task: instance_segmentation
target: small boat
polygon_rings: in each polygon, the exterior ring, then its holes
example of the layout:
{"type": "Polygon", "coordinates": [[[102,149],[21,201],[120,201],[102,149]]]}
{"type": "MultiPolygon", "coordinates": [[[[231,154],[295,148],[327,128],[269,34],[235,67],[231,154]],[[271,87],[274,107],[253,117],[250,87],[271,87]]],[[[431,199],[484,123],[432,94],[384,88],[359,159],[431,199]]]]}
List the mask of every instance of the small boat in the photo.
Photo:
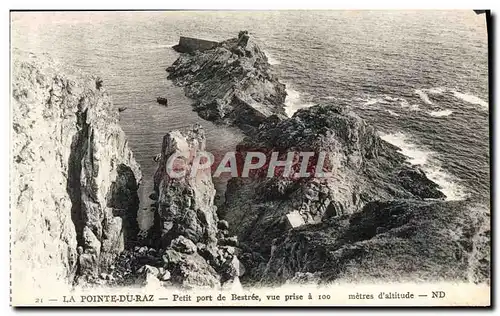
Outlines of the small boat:
{"type": "Polygon", "coordinates": [[[167,98],[162,97],[159,97],[158,96],[157,101],[159,104],[167,106],[168,105],[168,101],[167,98]]]}
{"type": "Polygon", "coordinates": [[[126,110],[128,108],[126,107],[119,107],[118,110],[120,112],[122,112],[126,110]]]}

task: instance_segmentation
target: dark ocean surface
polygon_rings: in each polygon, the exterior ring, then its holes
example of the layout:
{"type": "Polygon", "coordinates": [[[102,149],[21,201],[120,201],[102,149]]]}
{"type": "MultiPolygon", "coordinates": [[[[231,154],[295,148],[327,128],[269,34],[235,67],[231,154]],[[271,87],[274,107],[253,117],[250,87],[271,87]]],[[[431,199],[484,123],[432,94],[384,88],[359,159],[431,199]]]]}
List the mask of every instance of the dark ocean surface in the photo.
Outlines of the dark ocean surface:
{"type": "MultiPolygon", "coordinates": [[[[56,59],[101,76],[117,107],[128,107],[121,115],[121,124],[144,174],[144,187],[147,191],[156,167],[151,158],[160,151],[163,135],[170,130],[187,127],[198,121],[208,132],[208,150],[231,151],[242,136],[237,129],[216,126],[199,118],[190,105],[181,88],[175,87],[166,78],[165,68],[174,62],[178,54],[171,49],[181,35],[217,40],[235,37],[240,30],[247,30],[266,52],[277,74],[287,86],[288,93],[287,102],[289,114],[301,107],[330,102],[346,104],[376,127],[385,139],[400,147],[413,163],[421,165],[431,179],[437,182],[449,199],[469,198],[484,205],[489,205],[490,176],[489,172],[488,75],[487,33],[484,15],[477,15],[471,10],[458,11],[271,11],[249,12],[101,12],[11,13],[12,46],[37,53],[49,53],[56,59]],[[168,108],[155,103],[158,96],[167,96],[170,104],[168,108]]],[[[149,192],[144,192],[144,203],[149,192]]]]}

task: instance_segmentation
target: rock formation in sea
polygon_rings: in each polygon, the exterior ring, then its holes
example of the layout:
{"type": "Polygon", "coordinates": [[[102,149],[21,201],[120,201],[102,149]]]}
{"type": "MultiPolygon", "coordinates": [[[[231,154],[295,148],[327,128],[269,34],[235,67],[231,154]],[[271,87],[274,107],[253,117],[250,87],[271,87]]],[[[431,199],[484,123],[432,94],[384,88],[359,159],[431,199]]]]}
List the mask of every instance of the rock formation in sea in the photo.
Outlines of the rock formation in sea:
{"type": "MultiPolygon", "coordinates": [[[[249,40],[246,32],[240,32],[238,39],[223,42],[215,48],[183,54],[168,70],[175,83],[185,87],[186,95],[194,99],[196,109],[203,118],[237,125],[249,135],[236,148],[240,164],[249,152],[263,152],[269,160],[272,152],[279,152],[278,160],[285,161],[289,152],[310,152],[312,161],[317,161],[322,153],[326,153],[329,159],[325,167],[332,174],[327,177],[279,177],[267,177],[267,165],[247,178],[233,178],[227,185],[225,202],[218,211],[219,217],[228,221],[230,233],[237,235],[242,251],[239,258],[246,271],[241,280],[247,284],[281,284],[287,282],[329,282],[339,280],[389,279],[394,281],[453,280],[481,282],[489,280],[489,213],[470,206],[467,202],[447,202],[438,185],[429,179],[422,170],[409,164],[398,148],[382,140],[373,128],[347,109],[348,104],[324,104],[300,110],[289,120],[281,114],[285,94],[278,93],[279,98],[267,98],[265,109],[281,109],[276,112],[268,111],[261,115],[261,103],[246,102],[245,106],[258,104],[258,111],[241,111],[233,106],[235,97],[260,95],[270,89],[253,90],[256,82],[232,67],[232,59],[246,61],[257,55],[260,61],[267,60],[257,46],[251,46],[260,53],[248,55],[239,49],[238,42],[249,40]]],[[[262,63],[256,63],[253,68],[248,64],[244,67],[252,73],[260,71],[262,63]]],[[[265,71],[270,68],[264,61],[265,71]]],[[[295,163],[301,158],[295,156],[295,163]]],[[[275,88],[270,91],[282,91],[275,88]]]]}
{"type": "Polygon", "coordinates": [[[116,268],[112,276],[119,284],[136,283],[137,277],[146,283],[156,282],[162,286],[200,287],[221,288],[221,286],[237,286],[244,271],[237,257],[239,251],[237,238],[228,234],[228,222],[219,221],[214,203],[215,191],[210,168],[192,174],[193,164],[197,165],[198,154],[205,151],[206,142],[205,133],[201,126],[195,125],[190,130],[184,131],[175,130],[167,133],[163,139],[162,149],[158,161],[158,167],[154,179],[154,192],[150,197],[155,201],[151,209],[155,215],[155,221],[145,245],[127,253],[117,260],[116,268]],[[174,173],[185,173],[177,177],[174,173]]]}
{"type": "Polygon", "coordinates": [[[140,168],[128,146],[126,138],[118,123],[118,109],[113,106],[100,78],[84,74],[52,60],[46,56],[38,56],[18,51],[12,51],[12,162],[11,169],[12,263],[14,287],[49,288],[51,284],[80,282],[97,277],[125,248],[133,246],[137,235],[136,213],[139,203],[137,191],[141,175],[140,168]]]}
{"type": "Polygon", "coordinates": [[[215,48],[181,54],[179,58],[167,69],[169,73],[168,78],[173,80],[176,85],[184,86],[186,95],[195,100],[194,108],[202,118],[220,123],[234,124],[245,131],[251,131],[258,127],[268,116],[275,115],[285,117],[284,104],[286,96],[285,85],[281,83],[273,72],[266,56],[256,43],[249,37],[248,32],[242,31],[237,38],[230,39],[219,43],[215,48]]]}

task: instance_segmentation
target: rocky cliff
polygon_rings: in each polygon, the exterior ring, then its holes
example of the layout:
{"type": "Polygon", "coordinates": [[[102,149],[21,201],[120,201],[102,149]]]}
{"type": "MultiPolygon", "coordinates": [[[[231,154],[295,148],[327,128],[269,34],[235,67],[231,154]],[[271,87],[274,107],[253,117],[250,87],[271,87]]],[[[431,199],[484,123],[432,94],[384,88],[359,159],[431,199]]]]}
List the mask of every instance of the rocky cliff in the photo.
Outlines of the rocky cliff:
{"type": "Polygon", "coordinates": [[[186,131],[172,131],[165,135],[161,152],[158,158],[158,167],[154,179],[154,192],[151,196],[154,202],[151,209],[155,216],[155,222],[143,247],[137,247],[132,251],[127,252],[115,262],[117,267],[111,276],[120,284],[138,283],[155,284],[162,286],[179,286],[185,288],[198,287],[221,288],[221,286],[239,286],[239,278],[244,271],[237,257],[239,251],[237,238],[228,234],[228,222],[219,221],[214,203],[215,191],[210,168],[197,170],[196,166],[201,162],[201,155],[205,150],[206,142],[204,130],[199,124],[186,131]]]}
{"type": "Polygon", "coordinates": [[[273,73],[265,55],[255,42],[250,39],[247,32],[242,31],[237,38],[224,41],[212,49],[182,54],[167,70],[169,74],[168,78],[178,85],[184,87],[187,96],[194,99],[194,108],[202,118],[221,123],[234,124],[246,131],[255,129],[270,115],[276,114],[285,117],[284,104],[286,94],[285,85],[281,83],[273,73]]]}
{"type": "Polygon", "coordinates": [[[139,167],[128,147],[126,138],[118,123],[118,113],[99,78],[87,75],[60,64],[45,56],[40,56],[14,51],[12,55],[12,137],[11,194],[13,287],[50,288],[50,284],[65,284],[92,279],[108,267],[115,257],[127,247],[133,245],[137,231],[136,214],[139,202],[137,192],[141,174],[139,167]]]}
{"type": "Polygon", "coordinates": [[[323,283],[334,282],[365,283],[380,280],[387,282],[472,282],[476,283],[489,282],[490,274],[490,221],[488,210],[462,202],[425,201],[417,200],[396,200],[388,202],[370,202],[360,212],[350,215],[329,218],[322,222],[288,231],[272,241],[272,250],[268,261],[250,272],[251,278],[265,284],[281,284],[287,282],[314,282],[323,283]]]}
{"type": "MultiPolygon", "coordinates": [[[[382,140],[371,126],[367,125],[363,120],[340,105],[324,105],[300,110],[290,119],[278,121],[272,120],[261,126],[258,133],[245,139],[236,148],[243,161],[248,152],[255,151],[263,152],[268,156],[273,152],[279,153],[278,160],[286,160],[288,153],[311,152],[310,162],[317,160],[322,152],[325,156],[324,171],[332,174],[324,177],[317,176],[316,163],[312,163],[309,176],[296,178],[278,175],[269,179],[266,166],[249,178],[235,178],[230,181],[226,195],[226,203],[221,211],[239,237],[262,236],[260,230],[284,221],[297,226],[309,223],[316,223],[330,217],[351,214],[359,210],[368,202],[405,198],[423,199],[427,198],[440,199],[445,197],[437,185],[428,179],[423,172],[405,162],[405,157],[398,152],[397,148],[382,140]],[[289,218],[296,218],[295,222],[289,218]]],[[[301,167],[298,156],[294,168],[301,167]]]]}
{"type": "MultiPolygon", "coordinates": [[[[445,195],[421,170],[408,164],[397,148],[380,139],[373,128],[342,105],[320,105],[300,110],[292,118],[285,120],[271,120],[261,126],[258,133],[246,139],[236,147],[243,161],[250,150],[266,153],[279,152],[279,160],[286,160],[288,152],[311,152],[313,162],[323,151],[329,158],[323,171],[332,173],[324,177],[314,176],[314,162],[308,170],[312,174],[308,177],[295,178],[277,173],[269,179],[266,165],[248,178],[235,178],[230,181],[226,193],[226,202],[220,211],[221,216],[229,222],[231,232],[237,235],[244,251],[240,258],[247,271],[243,281],[251,283],[258,282],[278,284],[288,281],[305,281],[328,282],[342,279],[358,281],[381,278],[395,281],[442,280],[483,281],[488,278],[489,230],[489,218],[486,212],[473,211],[465,204],[444,202],[445,195]]],[[[296,160],[291,170],[299,171],[300,166],[296,160]]]]}
{"type": "Polygon", "coordinates": [[[249,45],[247,33],[241,31],[238,38],[221,43],[214,49],[182,55],[168,70],[175,83],[185,87],[186,95],[195,99],[195,108],[203,118],[237,125],[249,135],[236,148],[240,176],[228,182],[224,204],[218,210],[219,217],[228,221],[230,233],[237,235],[242,251],[238,257],[246,271],[241,280],[246,284],[275,285],[287,282],[303,282],[364,281],[378,279],[397,281],[443,280],[480,282],[489,281],[490,228],[488,211],[464,202],[447,202],[438,185],[427,178],[422,170],[409,164],[398,148],[382,140],[373,128],[347,109],[348,104],[324,104],[300,110],[289,120],[281,112],[285,96],[278,81],[266,79],[269,68],[265,55],[254,45],[249,45]],[[241,166],[251,152],[261,152],[266,158],[266,164],[242,178],[241,166]],[[268,168],[273,152],[278,153],[277,159],[284,162],[292,152],[291,175],[284,175],[288,168],[278,167],[269,177],[268,168]],[[298,153],[308,153],[310,162],[303,171],[300,161],[305,158],[298,153]],[[323,155],[328,157],[322,167],[317,164],[323,155]],[[310,174],[297,177],[292,174],[305,172],[310,174]],[[316,176],[316,172],[326,172],[327,176],[316,176]]]}
{"type": "Polygon", "coordinates": [[[193,169],[202,159],[200,155],[205,151],[206,143],[205,133],[201,126],[197,125],[187,132],[173,131],[164,137],[161,155],[158,169],[155,175],[156,215],[153,233],[156,237],[152,239],[160,243],[157,247],[163,249],[165,268],[171,272],[173,282],[181,285],[217,287],[240,276],[239,262],[236,255],[237,239],[228,237],[227,223],[219,222],[214,203],[215,191],[210,168],[197,170],[193,173],[193,169]],[[169,171],[170,166],[184,170],[185,175],[178,178],[172,176],[169,171]],[[181,156],[183,161],[179,167],[174,160],[169,166],[168,161],[175,154],[181,156]]]}

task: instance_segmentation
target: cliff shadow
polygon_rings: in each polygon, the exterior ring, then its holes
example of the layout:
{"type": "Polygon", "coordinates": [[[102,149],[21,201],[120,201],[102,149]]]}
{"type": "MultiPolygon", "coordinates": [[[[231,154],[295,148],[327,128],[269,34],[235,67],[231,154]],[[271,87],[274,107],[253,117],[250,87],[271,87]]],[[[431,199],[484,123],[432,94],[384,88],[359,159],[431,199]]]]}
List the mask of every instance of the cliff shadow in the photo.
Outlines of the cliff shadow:
{"type": "Polygon", "coordinates": [[[136,245],[139,228],[137,219],[137,215],[140,204],[140,201],[138,191],[139,187],[134,173],[130,167],[124,164],[120,164],[117,168],[117,176],[115,182],[113,182],[108,193],[108,207],[112,208],[113,216],[117,216],[122,218],[122,229],[125,248],[128,249],[136,245]]]}

